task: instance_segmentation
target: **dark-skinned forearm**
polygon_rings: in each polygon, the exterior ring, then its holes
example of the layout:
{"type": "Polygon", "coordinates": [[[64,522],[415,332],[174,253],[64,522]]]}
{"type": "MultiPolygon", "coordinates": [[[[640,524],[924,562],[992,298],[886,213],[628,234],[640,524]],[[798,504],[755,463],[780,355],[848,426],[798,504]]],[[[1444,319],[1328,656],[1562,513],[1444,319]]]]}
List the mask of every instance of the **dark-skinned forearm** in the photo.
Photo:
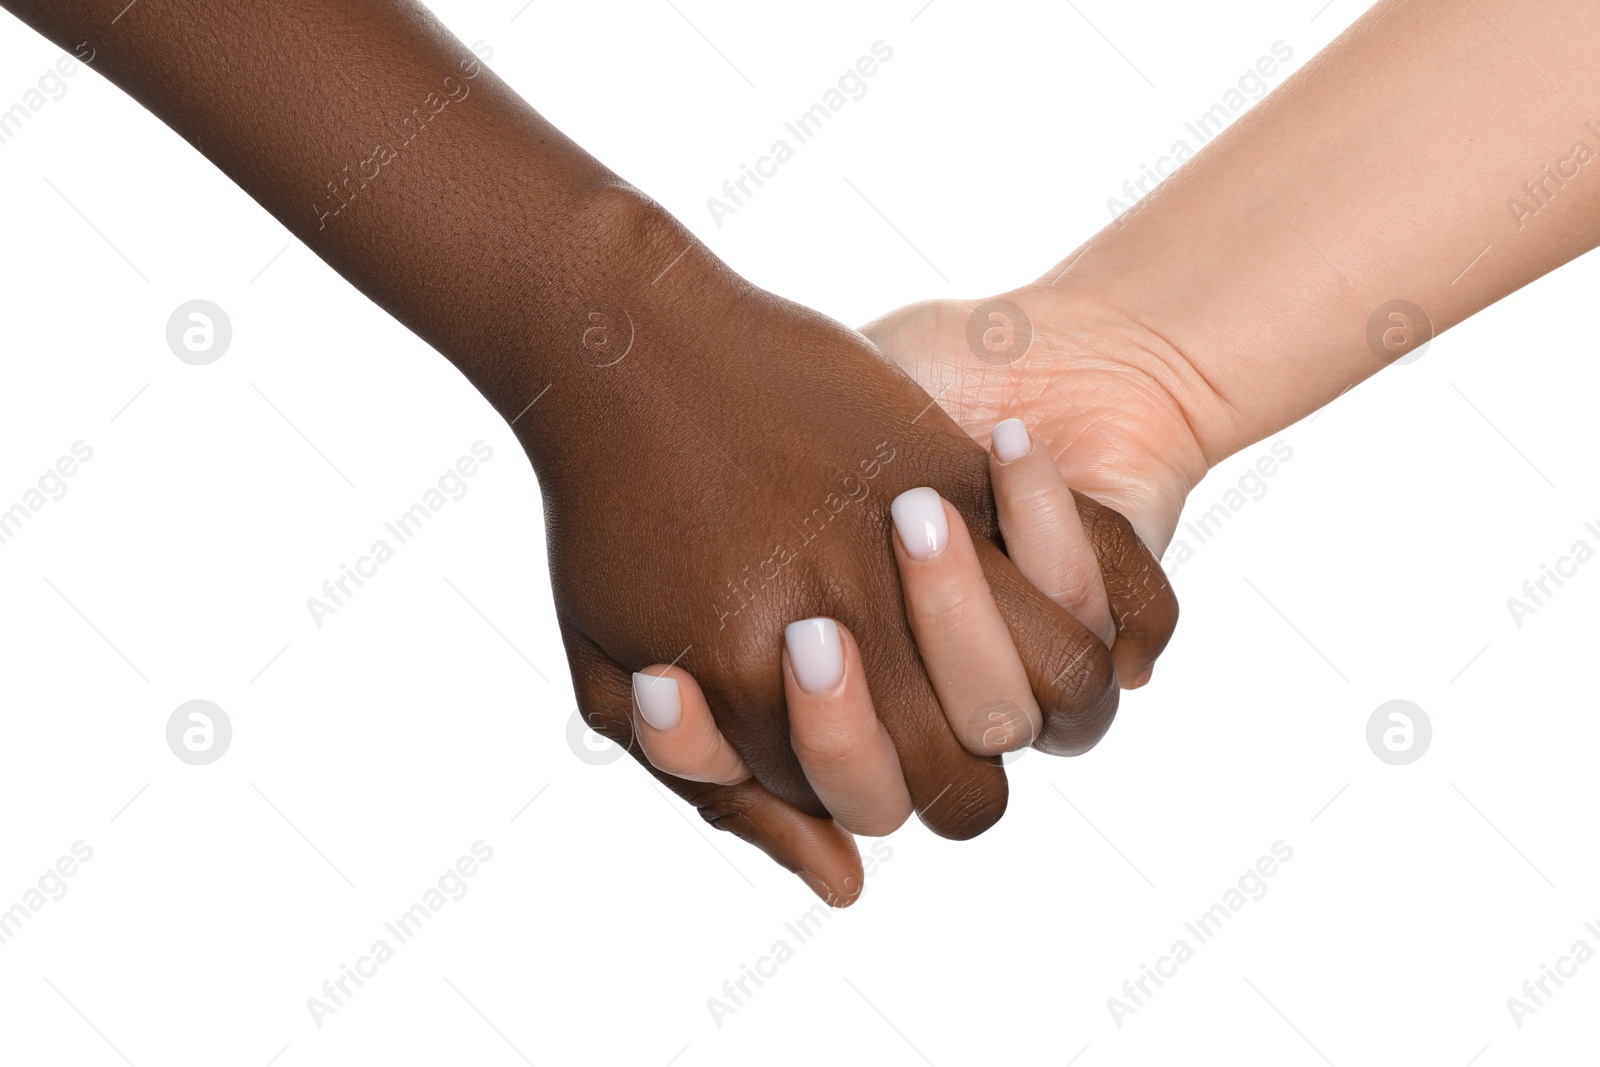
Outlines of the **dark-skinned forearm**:
{"type": "MultiPolygon", "coordinates": [[[[247,5],[181,0],[127,4],[125,0],[4,0],[4,6],[69,52],[75,52],[183,136],[350,282],[453,361],[507,418],[515,417],[547,385],[562,399],[517,426],[535,461],[580,420],[602,417],[628,398],[606,394],[580,349],[587,309],[629,306],[690,239],[660,211],[548,123],[418,4],[403,0],[265,0],[247,5]]],[[[731,282],[710,256],[691,255],[677,268],[731,282]]]]}

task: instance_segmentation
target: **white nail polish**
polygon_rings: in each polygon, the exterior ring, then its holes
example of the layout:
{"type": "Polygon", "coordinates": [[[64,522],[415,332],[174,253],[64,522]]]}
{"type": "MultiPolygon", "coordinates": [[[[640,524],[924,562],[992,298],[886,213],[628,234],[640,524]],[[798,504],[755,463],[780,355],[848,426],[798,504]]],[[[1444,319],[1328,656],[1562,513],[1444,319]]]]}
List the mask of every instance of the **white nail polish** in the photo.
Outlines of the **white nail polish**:
{"type": "Polygon", "coordinates": [[[803,690],[812,694],[828,693],[840,683],[844,669],[843,647],[836,622],[828,618],[813,618],[788,624],[785,631],[785,642],[796,678],[803,690]]]}
{"type": "Polygon", "coordinates": [[[635,672],[632,677],[633,693],[641,715],[649,725],[659,730],[671,729],[679,722],[681,710],[681,697],[678,682],[670,676],[647,675],[635,672]]]}
{"type": "Polygon", "coordinates": [[[1008,463],[1026,456],[1031,452],[1032,442],[1028,432],[1021,420],[1011,417],[995,425],[992,432],[992,443],[995,456],[1002,463],[1008,463]]]}
{"type": "Polygon", "coordinates": [[[918,560],[930,559],[940,554],[948,544],[948,530],[943,502],[936,490],[926,487],[905,491],[891,503],[891,514],[896,528],[909,555],[918,560]]]}

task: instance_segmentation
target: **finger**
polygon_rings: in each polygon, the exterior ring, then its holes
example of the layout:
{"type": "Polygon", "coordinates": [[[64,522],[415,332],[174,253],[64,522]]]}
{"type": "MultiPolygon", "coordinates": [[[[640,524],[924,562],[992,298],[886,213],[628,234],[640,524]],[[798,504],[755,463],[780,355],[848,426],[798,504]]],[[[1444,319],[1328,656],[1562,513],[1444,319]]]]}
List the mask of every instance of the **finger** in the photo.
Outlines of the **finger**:
{"type": "Polygon", "coordinates": [[[718,729],[700,687],[684,669],[668,665],[654,665],[632,675],[631,684],[635,715],[633,723],[636,738],[650,764],[664,773],[689,780],[730,786],[748,780],[752,774],[741,757],[718,729]]]}
{"type": "Polygon", "coordinates": [[[794,873],[829,906],[843,908],[857,901],[864,888],[862,863],[853,836],[834,820],[811,817],[789,806],[752,779],[731,787],[681,781],[679,792],[709,824],[757,846],[780,865],[794,873]]]}
{"type": "Polygon", "coordinates": [[[977,553],[992,594],[1007,624],[1016,653],[1025,667],[1037,705],[1043,716],[1043,727],[1033,747],[1053,755],[1077,755],[1093,747],[1110,727],[1118,704],[1117,676],[1110,649],[1065,609],[1037,589],[996,546],[985,540],[976,543],[977,553]]]}
{"type": "Polygon", "coordinates": [[[904,492],[893,501],[894,549],[900,572],[907,617],[929,670],[929,679],[957,739],[973,754],[988,756],[1023,748],[1039,735],[1043,719],[1005,620],[997,607],[963,518],[931,488],[918,488],[904,492]]]}
{"type": "Polygon", "coordinates": [[[858,647],[848,630],[829,618],[814,618],[790,624],[785,631],[784,674],[791,743],[809,782],[836,821],[852,833],[884,837],[903,824],[912,811],[912,802],[892,739],[875,715],[858,647]]]}
{"type": "Polygon", "coordinates": [[[916,814],[932,832],[951,840],[967,840],[986,832],[1003,817],[1009,799],[1005,772],[998,757],[979,757],[966,750],[957,739],[941,709],[928,677],[932,669],[917,651],[904,611],[894,603],[901,592],[891,573],[886,573],[883,587],[866,592],[847,581],[829,589],[827,612],[859,634],[859,650],[871,688],[876,715],[893,742],[916,814]]]}
{"type": "Polygon", "coordinates": [[[1085,534],[1094,551],[1116,630],[1116,640],[1112,648],[1117,673],[1126,688],[1135,688],[1147,682],[1151,669],[1171,638],[1178,621],[1179,607],[1176,596],[1158,561],[1122,514],[1090,497],[1074,492],[1078,513],[1085,534]]]}
{"type": "Polygon", "coordinates": [[[1079,515],[1077,505],[1052,456],[1043,448],[1037,448],[1023,422],[1014,418],[999,422],[992,431],[991,478],[995,502],[1008,556],[1024,577],[1077,618],[1109,647],[1117,636],[1098,562],[1079,515]]]}
{"type": "Polygon", "coordinates": [[[634,738],[633,695],[630,675],[586,638],[562,628],[581,716],[592,729],[627,749],[665,785],[696,808],[711,826],[730,832],[761,849],[779,865],[794,873],[829,906],[846,907],[857,899],[864,888],[862,864],[852,836],[833,821],[806,815],[776,797],[753,779],[732,785],[698,782],[670,775],[651,766],[634,738]]]}

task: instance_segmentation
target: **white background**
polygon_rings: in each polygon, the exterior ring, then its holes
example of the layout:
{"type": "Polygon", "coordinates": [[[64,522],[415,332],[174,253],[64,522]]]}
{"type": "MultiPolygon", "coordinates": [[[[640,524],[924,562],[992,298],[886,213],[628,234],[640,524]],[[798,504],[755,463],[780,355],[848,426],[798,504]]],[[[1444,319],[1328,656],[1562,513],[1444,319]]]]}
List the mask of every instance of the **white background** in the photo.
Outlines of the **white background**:
{"type": "MultiPolygon", "coordinates": [[[[1600,963],[1587,965],[1519,1028],[1505,1003],[1600,920],[1600,868],[1592,854],[1597,726],[1591,671],[1600,565],[1587,566],[1519,629],[1505,602],[1600,519],[1593,479],[1593,257],[1517,293],[1281,437],[1294,456],[1175,577],[1185,616],[1151,687],[1129,696],[1107,741],[1073,762],[1028,754],[1013,766],[1010,814],[978,841],[947,843],[913,824],[883,844],[864,898],[801,944],[784,928],[815,902],[800,883],[734,838],[714,833],[631,763],[567,740],[574,703],[552,614],[537,485],[506,426],[449,365],[356,294],[176,136],[92,73],[82,70],[1,149],[0,508],[11,506],[79,439],[94,455],[0,552],[3,739],[0,743],[0,909],[17,902],[77,840],[94,855],[0,952],[0,1061],[23,1064],[629,1063],[1140,1064],[1195,1060],[1299,1065],[1563,1063],[1591,1055],[1600,963]],[[495,454],[432,523],[319,630],[304,603],[479,439],[495,454]],[[319,1029],[305,1005],[479,839],[495,850],[467,887],[319,1029]],[[1294,850],[1267,888],[1119,1027],[1107,1005],[1280,840],[1294,850]],[[199,697],[227,710],[235,738],[220,762],[193,768],[168,751],[164,725],[178,704],[199,697]],[[1395,698],[1417,702],[1433,721],[1432,749],[1409,767],[1381,763],[1366,746],[1367,717],[1395,698]],[[235,339],[218,363],[190,367],[167,350],[167,316],[195,297],[227,309],[235,339]],[[706,1003],[782,938],[796,955],[718,1027],[706,1003]]],[[[1204,4],[893,2],[567,4],[439,1],[438,14],[559,126],[664,203],[750,279],[854,324],[914,298],[989,295],[1031,279],[1106,224],[1113,197],[1281,39],[1298,67],[1361,13],[1357,0],[1204,4]],[[894,58],[748,205],[716,227],[704,203],[880,39],[894,58]]],[[[21,100],[59,54],[8,16],[0,16],[0,109],[21,100]]],[[[1222,465],[1192,496],[1189,518],[1218,501],[1269,443],[1222,465]]]]}

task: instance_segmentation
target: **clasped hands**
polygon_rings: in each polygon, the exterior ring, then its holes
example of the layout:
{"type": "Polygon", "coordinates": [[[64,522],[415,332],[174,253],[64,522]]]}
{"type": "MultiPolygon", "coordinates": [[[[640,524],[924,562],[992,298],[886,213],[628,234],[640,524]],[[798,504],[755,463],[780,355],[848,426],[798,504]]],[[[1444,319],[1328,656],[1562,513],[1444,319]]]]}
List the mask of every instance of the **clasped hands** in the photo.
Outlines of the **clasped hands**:
{"type": "MultiPolygon", "coordinates": [[[[982,833],[1004,814],[1008,790],[999,755],[1026,747],[1071,756],[1093,747],[1110,727],[1121,689],[1144,683],[1176,624],[1177,603],[1156,559],[1172,533],[1183,497],[1206,468],[1163,381],[1161,356],[1115,315],[1039,283],[994,306],[943,301],[906,308],[857,333],[739,281],[706,251],[694,245],[667,293],[635,291],[627,307],[631,341],[626,358],[595,371],[587,386],[610,403],[620,391],[647,417],[597,434],[592,463],[536,461],[548,502],[556,599],[584,721],[628,750],[713,824],[755,843],[832,905],[849,905],[864,888],[853,834],[888,835],[915,811],[934,832],[959,840],[982,833]]],[[[657,217],[649,243],[672,248],[676,223],[657,217]]]]}

